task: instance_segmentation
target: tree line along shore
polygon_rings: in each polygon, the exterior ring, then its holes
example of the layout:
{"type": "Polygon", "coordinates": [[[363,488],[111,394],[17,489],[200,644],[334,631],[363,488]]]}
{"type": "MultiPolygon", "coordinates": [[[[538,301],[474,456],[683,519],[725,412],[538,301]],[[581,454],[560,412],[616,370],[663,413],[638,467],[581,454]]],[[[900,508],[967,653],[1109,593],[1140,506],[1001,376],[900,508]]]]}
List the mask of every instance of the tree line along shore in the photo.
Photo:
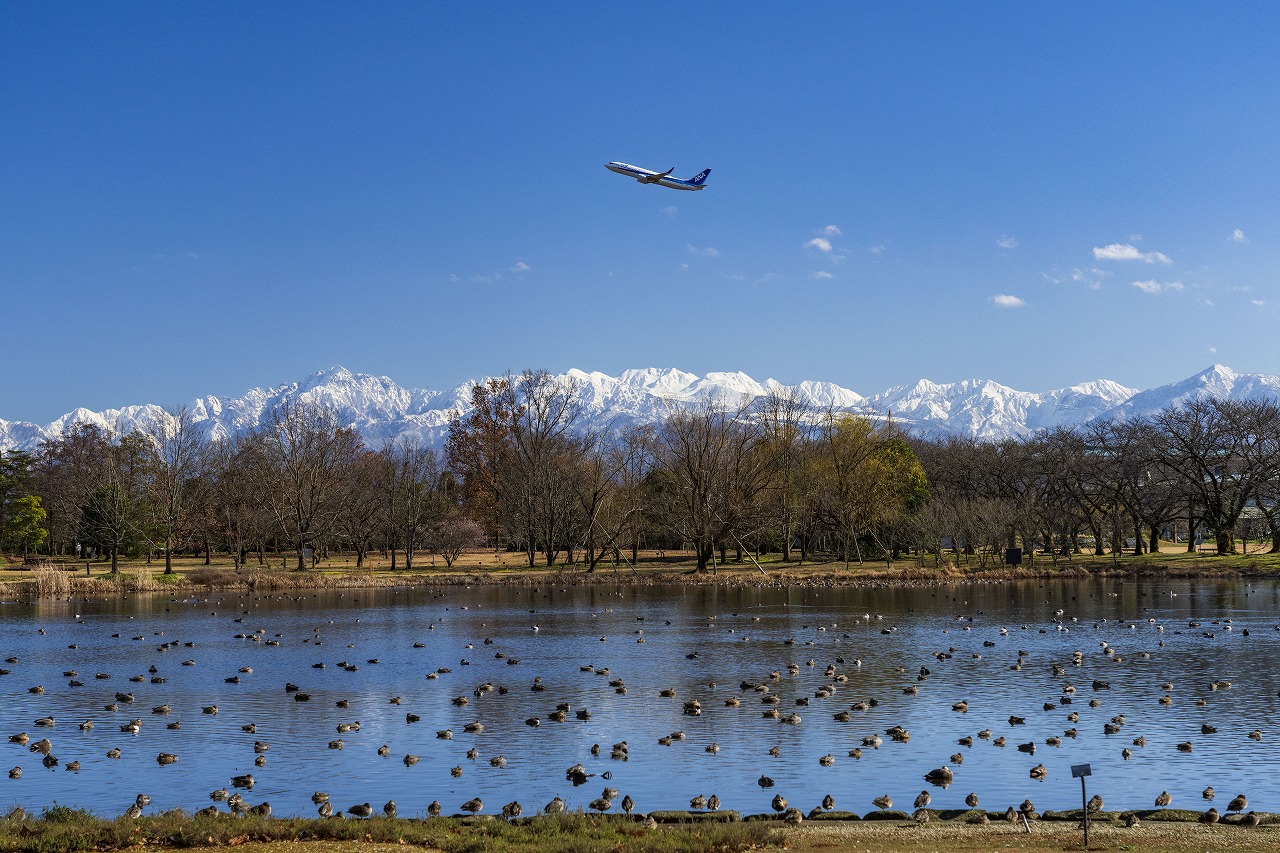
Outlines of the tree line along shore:
{"type": "Polygon", "coordinates": [[[212,566],[303,571],[452,569],[493,553],[491,571],[541,566],[588,573],[620,567],[633,572],[687,562],[695,575],[743,565],[767,574],[769,565],[965,572],[1019,563],[1029,570],[1128,565],[1170,566],[1173,553],[1194,558],[1203,570],[1269,571],[1269,554],[1280,552],[1280,409],[1274,401],[1198,400],[1145,417],[1105,420],[998,442],[912,436],[885,419],[812,408],[788,394],[678,406],[659,424],[596,431],[585,427],[572,381],[529,370],[473,387],[470,410],[453,418],[442,449],[402,436],[374,449],[325,406],[295,401],[279,407],[245,435],[211,440],[189,410],[176,410],[144,430],[118,436],[90,424],[76,424],[31,452],[0,453],[0,547],[23,565],[110,567],[162,563],[166,577],[190,557],[212,566]]]}

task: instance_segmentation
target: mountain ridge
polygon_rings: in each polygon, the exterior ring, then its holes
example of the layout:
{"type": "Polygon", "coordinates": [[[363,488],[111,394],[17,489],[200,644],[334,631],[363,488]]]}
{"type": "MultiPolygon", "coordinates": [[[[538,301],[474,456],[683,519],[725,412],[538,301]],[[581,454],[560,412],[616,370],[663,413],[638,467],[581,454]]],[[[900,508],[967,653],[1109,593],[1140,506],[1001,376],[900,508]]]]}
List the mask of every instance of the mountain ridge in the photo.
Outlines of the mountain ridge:
{"type": "MultiPolygon", "coordinates": [[[[674,368],[632,368],[615,376],[572,368],[559,376],[576,383],[585,427],[608,428],[659,421],[675,407],[693,405],[705,400],[734,400],[790,390],[810,405],[884,418],[916,433],[937,436],[953,435],[993,441],[1027,436],[1041,429],[1078,425],[1100,417],[1145,415],[1201,397],[1214,396],[1236,399],[1280,398],[1280,375],[1238,373],[1217,363],[1188,378],[1147,390],[1132,389],[1110,380],[1095,380],[1045,392],[1019,391],[987,378],[940,384],[924,379],[867,396],[832,383],[808,380],[789,386],[770,378],[760,382],[742,372],[711,372],[702,377],[674,368]]],[[[452,416],[469,410],[470,388],[487,379],[469,380],[446,391],[404,388],[386,376],[356,373],[338,365],[272,388],[254,387],[239,397],[201,396],[187,406],[211,439],[238,436],[260,425],[273,409],[292,400],[332,407],[343,425],[357,430],[371,447],[379,447],[400,436],[412,436],[431,446],[442,446],[452,416]]],[[[145,428],[168,416],[163,408],[151,403],[94,411],[78,407],[45,425],[0,419],[0,450],[36,450],[41,441],[57,437],[76,423],[92,423],[117,435],[145,428]]]]}

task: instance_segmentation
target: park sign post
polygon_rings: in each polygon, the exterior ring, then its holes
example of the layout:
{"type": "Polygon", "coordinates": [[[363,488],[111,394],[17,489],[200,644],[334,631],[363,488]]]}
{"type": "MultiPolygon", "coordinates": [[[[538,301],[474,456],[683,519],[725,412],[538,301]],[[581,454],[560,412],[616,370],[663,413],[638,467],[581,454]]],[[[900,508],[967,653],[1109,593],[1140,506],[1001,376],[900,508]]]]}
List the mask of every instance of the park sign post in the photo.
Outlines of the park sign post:
{"type": "Polygon", "coordinates": [[[1071,773],[1073,778],[1080,778],[1082,787],[1082,815],[1084,839],[1084,847],[1088,849],[1089,819],[1085,778],[1091,775],[1091,767],[1089,764],[1071,765],[1071,773]]]}

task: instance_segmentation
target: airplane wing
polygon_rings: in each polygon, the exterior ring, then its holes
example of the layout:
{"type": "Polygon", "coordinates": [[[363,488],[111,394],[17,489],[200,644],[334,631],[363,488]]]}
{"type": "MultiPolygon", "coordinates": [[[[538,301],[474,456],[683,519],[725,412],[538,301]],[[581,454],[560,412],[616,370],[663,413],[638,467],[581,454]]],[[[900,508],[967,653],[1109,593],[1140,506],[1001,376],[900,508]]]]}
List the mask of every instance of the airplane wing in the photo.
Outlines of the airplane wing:
{"type": "Polygon", "coordinates": [[[662,179],[669,176],[673,172],[675,167],[671,167],[671,168],[663,172],[650,175],[640,179],[638,179],[645,183],[657,183],[662,179]]]}

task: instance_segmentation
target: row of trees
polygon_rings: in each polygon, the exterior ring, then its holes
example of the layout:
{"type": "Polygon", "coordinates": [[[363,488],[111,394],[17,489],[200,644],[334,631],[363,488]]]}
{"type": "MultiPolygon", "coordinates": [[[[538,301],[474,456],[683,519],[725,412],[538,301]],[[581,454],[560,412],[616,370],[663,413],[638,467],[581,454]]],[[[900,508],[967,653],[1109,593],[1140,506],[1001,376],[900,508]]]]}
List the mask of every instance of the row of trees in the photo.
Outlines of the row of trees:
{"type": "Polygon", "coordinates": [[[49,554],[91,556],[109,561],[114,572],[122,555],[162,554],[169,574],[175,552],[203,553],[207,562],[215,549],[231,554],[238,566],[252,553],[261,564],[268,553],[293,551],[299,570],[336,545],[354,550],[359,567],[372,547],[388,549],[411,569],[415,554],[425,547],[451,561],[478,537],[478,527],[459,512],[451,496],[452,480],[440,472],[435,453],[408,440],[395,441],[378,452],[367,450],[357,432],[339,426],[331,410],[290,403],[272,413],[262,427],[239,439],[209,441],[188,411],[180,410],[149,428],[117,439],[95,426],[80,423],[32,454],[10,454],[5,458],[12,495],[0,507],[0,529],[16,527],[23,499],[39,508],[41,536],[8,536],[5,546],[26,552],[46,541],[49,554]]]}
{"type": "Polygon", "coordinates": [[[1040,545],[1053,554],[1082,550],[1082,542],[1090,543],[1096,554],[1121,552],[1129,542],[1135,554],[1160,550],[1160,540],[1182,531],[1191,550],[1202,534],[1220,555],[1235,553],[1238,532],[1257,532],[1270,537],[1272,552],[1280,552],[1280,410],[1274,400],[1240,401],[1205,399],[1166,409],[1150,417],[1103,420],[1075,428],[1056,428],[1024,440],[989,443],[965,440],[914,443],[932,484],[933,500],[914,521],[915,537],[923,542],[946,538],[966,543],[1040,545]]]}
{"type": "Polygon", "coordinates": [[[640,547],[693,547],[699,572],[732,549],[739,560],[751,552],[782,551],[788,560],[796,542],[804,556],[817,545],[849,560],[865,540],[880,542],[896,521],[921,507],[928,495],[924,473],[908,444],[889,428],[845,414],[812,412],[792,397],[776,396],[729,406],[714,400],[695,407],[676,407],[659,425],[631,427],[603,434],[581,429],[577,388],[544,372],[529,371],[474,387],[471,412],[451,422],[445,456],[462,489],[462,503],[494,539],[523,547],[531,567],[540,553],[548,566],[562,554],[572,562],[578,549],[590,571],[606,555],[630,551],[633,561],[640,547]]]}
{"type": "Polygon", "coordinates": [[[940,558],[945,550],[984,556],[1015,545],[1056,555],[1091,547],[1098,553],[1155,550],[1174,528],[1208,531],[1219,553],[1232,553],[1243,518],[1266,523],[1276,551],[1280,547],[1280,411],[1273,402],[1199,401],[1146,418],[1110,420],[1003,442],[908,438],[890,425],[834,411],[816,411],[789,395],[676,407],[659,424],[595,431],[584,427],[578,387],[541,370],[477,384],[469,412],[453,419],[442,454],[406,438],[372,450],[330,410],[295,401],[278,409],[259,428],[240,438],[210,441],[188,411],[177,411],[148,430],[118,437],[82,423],[30,454],[10,453],[0,458],[0,538],[10,551],[92,554],[116,566],[120,555],[163,555],[168,573],[175,553],[229,552],[237,562],[288,552],[299,570],[337,548],[354,552],[358,567],[374,549],[411,568],[421,551],[441,555],[450,565],[464,548],[484,543],[524,553],[529,565],[636,559],[640,548],[693,548],[699,570],[764,552],[780,552],[784,560],[888,558],[905,549],[940,558]]]}

